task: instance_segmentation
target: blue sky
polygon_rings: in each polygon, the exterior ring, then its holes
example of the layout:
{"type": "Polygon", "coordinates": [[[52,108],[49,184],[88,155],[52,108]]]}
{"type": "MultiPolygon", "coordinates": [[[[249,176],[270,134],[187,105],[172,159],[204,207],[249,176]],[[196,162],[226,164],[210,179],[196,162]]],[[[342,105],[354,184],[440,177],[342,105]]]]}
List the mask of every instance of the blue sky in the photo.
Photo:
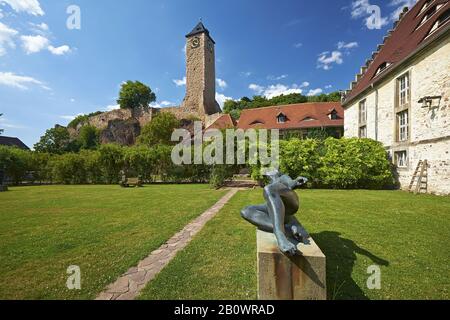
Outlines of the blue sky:
{"type": "Polygon", "coordinates": [[[217,99],[220,103],[226,98],[238,98],[260,94],[270,97],[283,93],[300,92],[304,94],[314,94],[348,88],[360,67],[375,49],[391,26],[400,7],[413,4],[415,0],[279,0],[275,1],[263,0],[130,0],[126,2],[110,0],[0,0],[0,112],[5,114],[0,119],[0,128],[5,129],[4,135],[18,137],[31,147],[47,129],[57,124],[66,125],[75,115],[114,108],[121,82],[128,80],[139,80],[150,86],[157,94],[157,107],[180,104],[184,96],[185,88],[182,80],[185,75],[184,36],[191,31],[201,18],[216,42],[217,99]],[[67,7],[77,4],[81,13],[81,29],[67,29],[67,7]],[[367,10],[374,9],[373,5],[380,7],[379,19],[373,20],[367,10]]]}

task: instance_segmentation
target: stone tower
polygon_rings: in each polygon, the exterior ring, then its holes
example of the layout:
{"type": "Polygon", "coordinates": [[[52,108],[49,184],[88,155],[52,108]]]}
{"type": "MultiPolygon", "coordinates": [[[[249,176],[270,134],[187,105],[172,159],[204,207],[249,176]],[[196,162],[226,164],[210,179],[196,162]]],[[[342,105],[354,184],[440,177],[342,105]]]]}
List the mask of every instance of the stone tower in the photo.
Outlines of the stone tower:
{"type": "Polygon", "coordinates": [[[221,112],[220,106],[215,99],[216,88],[215,67],[215,42],[201,21],[190,33],[186,35],[187,41],[186,45],[187,71],[186,76],[187,80],[186,85],[186,95],[182,104],[183,113],[184,112],[206,118],[211,115],[216,114],[221,112]]]}

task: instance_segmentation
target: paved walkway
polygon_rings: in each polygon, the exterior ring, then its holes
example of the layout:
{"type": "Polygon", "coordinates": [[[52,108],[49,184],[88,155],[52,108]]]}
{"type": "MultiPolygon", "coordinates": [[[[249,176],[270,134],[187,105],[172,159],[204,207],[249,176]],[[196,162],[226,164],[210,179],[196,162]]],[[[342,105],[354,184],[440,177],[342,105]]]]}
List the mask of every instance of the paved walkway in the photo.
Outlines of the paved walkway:
{"type": "Polygon", "coordinates": [[[186,226],[158,249],[154,251],[146,258],[139,262],[137,266],[130,269],[113,283],[108,286],[105,291],[98,295],[97,300],[132,300],[137,297],[142,289],[175,257],[178,252],[186,247],[193,238],[204,226],[207,222],[213,218],[234,195],[238,192],[239,188],[233,188],[221,199],[213,206],[186,226]]]}

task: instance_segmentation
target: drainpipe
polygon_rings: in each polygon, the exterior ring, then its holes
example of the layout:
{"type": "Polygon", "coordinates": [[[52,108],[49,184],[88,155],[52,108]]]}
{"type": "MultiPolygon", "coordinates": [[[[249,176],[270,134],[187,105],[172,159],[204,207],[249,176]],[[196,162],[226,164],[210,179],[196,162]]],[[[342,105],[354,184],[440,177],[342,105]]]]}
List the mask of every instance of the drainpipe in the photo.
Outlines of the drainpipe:
{"type": "MultiPolygon", "coordinates": [[[[378,89],[376,89],[375,92],[375,140],[378,141],[378,99],[379,101],[378,93],[378,89]]],[[[374,84],[372,84],[372,89],[374,89],[374,84]]]]}

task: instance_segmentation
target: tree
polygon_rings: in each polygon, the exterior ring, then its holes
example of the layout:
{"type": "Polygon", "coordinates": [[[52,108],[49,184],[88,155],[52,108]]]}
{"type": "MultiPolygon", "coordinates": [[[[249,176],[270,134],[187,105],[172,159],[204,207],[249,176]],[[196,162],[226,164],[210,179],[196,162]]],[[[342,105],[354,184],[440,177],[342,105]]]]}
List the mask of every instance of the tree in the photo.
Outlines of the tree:
{"type": "Polygon", "coordinates": [[[171,139],[172,134],[174,130],[180,127],[180,122],[172,113],[168,113],[162,112],[157,115],[151,122],[144,126],[142,130],[141,134],[138,138],[138,143],[143,145],[152,146],[160,144],[164,145],[168,145],[172,144],[171,139]]]}
{"type": "Polygon", "coordinates": [[[97,148],[99,144],[99,130],[95,127],[94,126],[86,125],[81,128],[80,131],[78,138],[78,143],[81,149],[93,150],[97,148]]]}
{"type": "Polygon", "coordinates": [[[150,103],[156,101],[156,96],[149,87],[142,83],[138,81],[128,81],[122,84],[121,88],[117,102],[120,106],[121,109],[130,109],[141,108],[145,109],[148,108],[150,103]]]}
{"type": "MultiPolygon", "coordinates": [[[[0,136],[4,131],[4,129],[0,129],[0,136]]],[[[0,117],[4,115],[2,114],[0,114],[0,117]]]]}
{"type": "Polygon", "coordinates": [[[70,136],[67,128],[58,125],[53,128],[48,130],[47,130],[45,134],[41,137],[39,142],[34,145],[35,150],[38,152],[44,152],[54,154],[60,154],[71,151],[72,144],[71,146],[70,136]]]}

